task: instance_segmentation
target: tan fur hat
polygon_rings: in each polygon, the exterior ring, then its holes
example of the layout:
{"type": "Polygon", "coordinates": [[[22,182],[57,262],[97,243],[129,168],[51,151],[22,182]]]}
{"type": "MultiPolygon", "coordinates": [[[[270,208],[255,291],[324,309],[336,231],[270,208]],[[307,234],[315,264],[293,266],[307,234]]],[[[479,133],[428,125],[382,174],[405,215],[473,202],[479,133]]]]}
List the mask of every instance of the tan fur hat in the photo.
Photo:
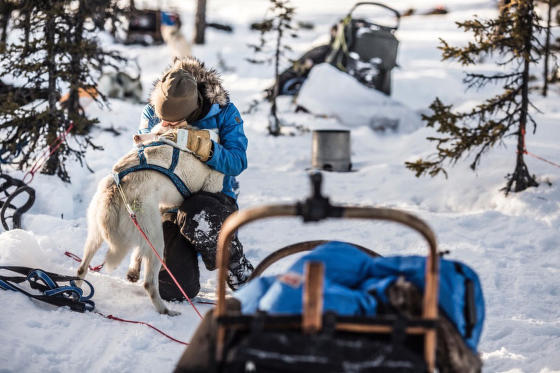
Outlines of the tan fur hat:
{"type": "Polygon", "coordinates": [[[154,108],[156,115],[162,120],[173,122],[188,119],[193,114],[200,109],[201,103],[201,98],[197,87],[197,83],[193,76],[185,70],[178,68],[173,68],[166,73],[156,85],[151,96],[150,101],[154,108]]]}

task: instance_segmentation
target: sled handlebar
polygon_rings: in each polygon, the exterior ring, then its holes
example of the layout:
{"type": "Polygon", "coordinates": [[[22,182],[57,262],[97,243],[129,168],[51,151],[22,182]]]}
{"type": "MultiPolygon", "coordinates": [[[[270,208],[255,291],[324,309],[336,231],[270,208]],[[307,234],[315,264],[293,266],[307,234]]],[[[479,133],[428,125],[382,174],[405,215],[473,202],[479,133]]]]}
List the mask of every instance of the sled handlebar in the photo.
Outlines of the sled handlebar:
{"type": "MultiPolygon", "coordinates": [[[[225,294],[226,278],[229,261],[229,250],[233,237],[239,228],[257,220],[273,217],[281,217],[298,216],[298,205],[269,205],[235,212],[226,219],[220,231],[217,246],[217,260],[218,274],[217,295],[218,299],[217,306],[217,315],[225,314],[225,294]]],[[[365,219],[391,221],[403,224],[417,231],[427,241],[429,248],[426,277],[431,276],[436,276],[435,290],[437,288],[438,263],[437,246],[435,235],[431,229],[424,221],[413,215],[403,211],[385,208],[361,207],[339,207],[343,210],[340,218],[355,219],[365,219]]],[[[425,305],[435,302],[437,308],[437,292],[433,298],[423,300],[425,305]]],[[[432,281],[426,278],[427,290],[432,281]]],[[[429,291],[425,292],[425,298],[429,295],[429,291]]]]}
{"type": "Polygon", "coordinates": [[[396,30],[399,28],[400,24],[400,19],[401,15],[400,14],[397,10],[386,5],[381,3],[373,2],[357,2],[351,9],[348,14],[347,16],[350,17],[356,8],[360,6],[367,5],[377,6],[385,9],[388,10],[394,14],[396,18],[396,25],[394,26],[385,26],[391,29],[396,30]]]}

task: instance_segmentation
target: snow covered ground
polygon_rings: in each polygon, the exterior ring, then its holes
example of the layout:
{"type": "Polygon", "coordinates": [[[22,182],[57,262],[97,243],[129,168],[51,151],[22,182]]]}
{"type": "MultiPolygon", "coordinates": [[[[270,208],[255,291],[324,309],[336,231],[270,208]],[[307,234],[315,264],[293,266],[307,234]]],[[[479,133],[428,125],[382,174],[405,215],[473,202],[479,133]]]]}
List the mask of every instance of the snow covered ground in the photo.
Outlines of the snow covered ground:
{"type": "MultiPolygon", "coordinates": [[[[425,138],[432,132],[424,128],[397,134],[377,134],[366,125],[351,128],[353,173],[324,173],[324,191],[335,203],[400,208],[424,218],[436,232],[441,250],[450,250],[449,258],[462,260],[477,271],[481,279],[487,307],[486,321],[479,349],[484,361],[484,372],[560,372],[560,209],[559,168],[533,158],[526,159],[530,171],[538,176],[539,187],[505,197],[500,189],[505,183],[504,176],[514,170],[515,148],[511,139],[487,153],[476,173],[471,172],[468,160],[449,169],[449,178],[416,178],[402,164],[434,151],[425,138]]],[[[0,296],[0,372],[144,372],[171,371],[185,347],[166,339],[145,326],[119,323],[91,313],[83,314],[46,307],[18,294],[1,291],[0,296]]],[[[74,274],[78,264],[62,254],[68,250],[81,256],[86,234],[85,211],[99,180],[109,173],[114,162],[130,147],[143,106],[112,99],[111,110],[88,106],[88,113],[101,119],[100,127],[114,127],[123,133],[119,137],[96,128],[93,139],[106,150],[88,153],[87,160],[94,173],[75,165],[70,166],[72,184],[65,184],[53,177],[37,175],[31,185],[38,191],[35,205],[23,218],[23,230],[0,233],[0,264],[29,266],[63,274],[74,274]]],[[[477,0],[445,2],[452,13],[444,16],[415,16],[403,18],[397,36],[400,41],[398,68],[393,71],[393,98],[417,112],[424,111],[435,96],[459,106],[478,103],[499,88],[465,92],[460,64],[439,62],[438,37],[455,44],[468,41],[469,35],[456,28],[454,22],[475,14],[491,16],[494,11],[493,2],[477,0]]],[[[240,207],[245,208],[268,203],[285,203],[303,199],[309,192],[307,172],[311,164],[311,132],[297,130],[294,136],[271,137],[266,134],[268,106],[262,103],[255,112],[243,115],[249,146],[249,167],[239,178],[241,186],[240,207]]],[[[259,98],[261,90],[271,84],[272,67],[251,65],[244,60],[250,53],[247,43],[256,41],[259,35],[248,30],[248,23],[261,19],[268,3],[262,0],[225,1],[208,1],[208,20],[232,24],[236,32],[228,34],[208,29],[206,45],[193,47],[194,55],[223,72],[224,84],[242,113],[254,99],[259,98]]],[[[304,226],[299,220],[275,219],[248,226],[239,232],[247,254],[255,264],[275,249],[296,242],[315,239],[341,239],[368,247],[384,255],[425,253],[426,249],[420,237],[396,225],[364,222],[329,222],[304,226]]],[[[126,261],[116,271],[87,274],[95,289],[97,311],[126,319],[148,322],[179,339],[189,341],[200,320],[187,303],[169,305],[183,314],[174,318],[157,314],[141,286],[125,281],[126,261]]],[[[549,97],[531,96],[541,113],[534,112],[538,125],[537,132],[527,134],[528,151],[560,163],[560,86],[552,86],[549,97]]],[[[346,13],[353,2],[296,0],[298,20],[315,22],[315,30],[301,30],[301,37],[293,42],[294,57],[325,39],[331,25],[346,13]]],[[[170,61],[167,47],[115,46],[131,57],[139,57],[146,97],[154,80],[170,61]]],[[[281,100],[281,115],[288,121],[310,129],[339,125],[307,114],[295,114],[289,100],[281,100]]],[[[161,8],[178,10],[184,22],[184,33],[192,31],[194,1],[158,1],[161,8]]],[[[205,271],[202,265],[202,298],[214,298],[215,274],[205,271]]],[[[414,6],[420,11],[436,5],[437,1],[402,1],[390,2],[401,11],[414,6]]],[[[93,260],[93,266],[103,261],[104,247],[93,260]]],[[[271,270],[280,272],[288,263],[282,262],[271,270]]],[[[479,69],[493,70],[489,61],[479,69]]],[[[211,306],[198,305],[203,313],[211,306]]],[[[21,177],[22,173],[14,170],[11,175],[21,177]]]]}

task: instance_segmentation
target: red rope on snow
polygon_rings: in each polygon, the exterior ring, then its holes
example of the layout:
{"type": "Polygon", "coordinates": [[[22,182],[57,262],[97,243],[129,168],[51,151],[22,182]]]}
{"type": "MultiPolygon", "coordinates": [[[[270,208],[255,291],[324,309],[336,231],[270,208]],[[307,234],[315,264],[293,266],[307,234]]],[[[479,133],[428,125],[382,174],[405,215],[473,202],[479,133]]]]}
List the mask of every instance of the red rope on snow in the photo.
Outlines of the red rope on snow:
{"type": "MultiPolygon", "coordinates": [[[[78,256],[66,250],[64,254],[68,257],[78,262],[82,262],[82,259],[78,256]]],[[[105,263],[100,264],[100,265],[93,267],[90,264],[89,269],[92,271],[98,272],[99,271],[103,268],[104,264],[105,263]]]]}
{"type": "Polygon", "coordinates": [[[148,238],[147,236],[140,226],[137,220],[135,215],[131,213],[130,216],[134,224],[153,251],[165,269],[169,274],[175,284],[193,308],[202,321],[203,317],[194,304],[180,285],[159,254],[148,238]]]}
{"type": "Polygon", "coordinates": [[[25,184],[29,184],[33,179],[35,174],[43,165],[50,157],[60,146],[63,142],[68,134],[74,126],[74,122],[71,122],[65,132],[56,138],[52,145],[45,149],[35,161],[32,165],[30,169],[25,173],[22,180],[25,184]],[[31,175],[29,181],[25,181],[28,175],[31,175]]]}
{"type": "Polygon", "coordinates": [[[113,316],[114,315],[105,315],[99,312],[94,312],[108,319],[127,323],[139,324],[147,326],[171,340],[178,343],[185,345],[189,345],[189,343],[185,342],[182,341],[172,337],[164,332],[148,323],[140,321],[136,321],[128,320],[113,316]]]}

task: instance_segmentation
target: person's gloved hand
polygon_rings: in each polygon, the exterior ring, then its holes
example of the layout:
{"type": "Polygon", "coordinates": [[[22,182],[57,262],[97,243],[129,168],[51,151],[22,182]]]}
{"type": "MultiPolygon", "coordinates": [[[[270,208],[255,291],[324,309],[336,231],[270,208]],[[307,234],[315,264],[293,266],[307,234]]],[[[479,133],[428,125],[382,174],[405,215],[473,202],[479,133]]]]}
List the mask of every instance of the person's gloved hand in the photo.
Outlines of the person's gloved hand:
{"type": "Polygon", "coordinates": [[[182,129],[177,130],[177,139],[176,143],[181,147],[187,148],[195,154],[201,161],[205,162],[211,158],[213,147],[212,141],[214,138],[217,142],[217,135],[208,130],[182,129]]]}

